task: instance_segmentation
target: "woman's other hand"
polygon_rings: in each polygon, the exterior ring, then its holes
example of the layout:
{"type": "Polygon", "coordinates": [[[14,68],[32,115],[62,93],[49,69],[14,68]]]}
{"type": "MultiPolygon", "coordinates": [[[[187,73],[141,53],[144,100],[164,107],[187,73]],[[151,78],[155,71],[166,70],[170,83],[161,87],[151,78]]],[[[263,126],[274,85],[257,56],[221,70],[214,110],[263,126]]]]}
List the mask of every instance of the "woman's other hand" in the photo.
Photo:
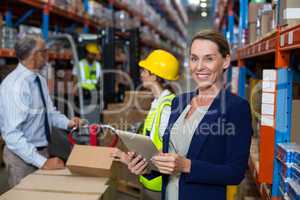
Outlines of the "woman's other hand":
{"type": "Polygon", "coordinates": [[[118,161],[124,163],[126,165],[130,164],[129,163],[129,156],[128,154],[124,152],[119,149],[115,149],[112,154],[111,156],[114,158],[114,161],[118,161]]]}
{"type": "Polygon", "coordinates": [[[190,171],[191,165],[191,161],[183,156],[173,153],[161,153],[158,155],[153,157],[152,160],[153,164],[158,168],[159,172],[164,173],[162,174],[176,175],[180,173],[189,173],[190,171]]]}
{"type": "Polygon", "coordinates": [[[147,169],[148,163],[145,158],[144,158],[140,155],[139,155],[134,152],[128,152],[129,163],[128,164],[128,168],[131,172],[132,173],[136,175],[142,175],[147,173],[147,169]]]}

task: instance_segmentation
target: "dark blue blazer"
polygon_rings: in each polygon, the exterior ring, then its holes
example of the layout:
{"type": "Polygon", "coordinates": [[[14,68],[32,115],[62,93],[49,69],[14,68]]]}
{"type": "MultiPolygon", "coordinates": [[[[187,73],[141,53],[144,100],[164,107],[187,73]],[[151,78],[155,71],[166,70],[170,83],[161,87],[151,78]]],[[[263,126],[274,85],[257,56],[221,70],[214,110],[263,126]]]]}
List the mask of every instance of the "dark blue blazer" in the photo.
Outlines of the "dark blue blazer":
{"type": "MultiPolygon", "coordinates": [[[[205,200],[226,200],[226,185],[237,185],[243,180],[248,162],[252,132],[252,128],[250,107],[247,101],[222,89],[214,100],[203,119],[199,124],[194,134],[188,151],[187,158],[191,160],[191,169],[190,173],[182,173],[179,180],[179,200],[194,200],[198,199],[205,200]]],[[[186,93],[176,97],[173,101],[171,109],[171,114],[163,140],[163,152],[168,152],[169,146],[169,141],[172,127],[186,106],[190,103],[192,98],[198,93],[196,91],[191,93],[186,93]]],[[[162,199],[164,200],[169,177],[163,174],[163,180],[162,199]]],[[[156,173],[152,173],[148,178],[155,177],[156,173]]]]}

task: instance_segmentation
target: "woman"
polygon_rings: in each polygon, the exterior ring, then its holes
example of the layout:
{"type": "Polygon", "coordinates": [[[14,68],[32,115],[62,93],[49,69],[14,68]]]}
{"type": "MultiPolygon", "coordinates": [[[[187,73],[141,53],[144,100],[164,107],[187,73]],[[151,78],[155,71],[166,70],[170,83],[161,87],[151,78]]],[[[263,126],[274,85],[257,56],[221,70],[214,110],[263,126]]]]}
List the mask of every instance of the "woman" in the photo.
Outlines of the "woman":
{"type": "MultiPolygon", "coordinates": [[[[157,168],[159,172],[151,172],[147,178],[153,178],[159,174],[163,174],[163,178],[162,199],[173,200],[197,199],[206,200],[226,200],[226,186],[239,184],[243,178],[247,165],[252,133],[250,107],[247,101],[224,90],[222,81],[223,73],[229,66],[230,62],[230,50],[229,45],[225,38],[220,33],[212,31],[204,31],[195,35],[191,43],[189,61],[192,78],[196,82],[198,87],[196,91],[178,96],[172,102],[170,118],[163,139],[163,153],[153,157],[152,161],[157,168]]],[[[129,155],[129,169],[136,174],[147,174],[147,169],[148,163],[140,157],[131,152],[129,155]]]]}
{"type": "MultiPolygon", "coordinates": [[[[146,59],[139,62],[139,66],[141,67],[141,78],[143,87],[151,91],[155,98],[151,104],[150,110],[145,120],[143,131],[143,134],[149,136],[158,149],[162,150],[162,136],[165,131],[167,125],[168,117],[170,116],[171,108],[171,103],[175,95],[171,87],[167,83],[167,81],[171,81],[178,80],[179,76],[179,62],[173,55],[166,51],[162,50],[154,50],[146,59]]],[[[161,175],[150,180],[143,176],[140,176],[140,181],[146,189],[144,192],[144,199],[158,200],[161,199],[162,181],[161,175]]],[[[120,159],[123,163],[128,164],[127,160],[127,154],[118,152],[113,156],[121,158],[120,159]]]]}

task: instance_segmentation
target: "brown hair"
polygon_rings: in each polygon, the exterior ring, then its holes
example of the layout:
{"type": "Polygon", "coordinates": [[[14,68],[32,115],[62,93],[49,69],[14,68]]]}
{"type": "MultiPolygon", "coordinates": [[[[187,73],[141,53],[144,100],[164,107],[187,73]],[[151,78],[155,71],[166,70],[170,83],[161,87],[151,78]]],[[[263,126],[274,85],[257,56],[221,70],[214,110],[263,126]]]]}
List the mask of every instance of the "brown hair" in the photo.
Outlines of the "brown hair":
{"type": "Polygon", "coordinates": [[[224,58],[228,55],[230,55],[230,47],[228,42],[226,38],[220,33],[216,31],[212,30],[206,30],[198,32],[193,38],[190,44],[190,49],[191,51],[191,47],[194,41],[199,39],[200,40],[208,40],[215,43],[218,47],[218,49],[223,58],[224,58]]]}

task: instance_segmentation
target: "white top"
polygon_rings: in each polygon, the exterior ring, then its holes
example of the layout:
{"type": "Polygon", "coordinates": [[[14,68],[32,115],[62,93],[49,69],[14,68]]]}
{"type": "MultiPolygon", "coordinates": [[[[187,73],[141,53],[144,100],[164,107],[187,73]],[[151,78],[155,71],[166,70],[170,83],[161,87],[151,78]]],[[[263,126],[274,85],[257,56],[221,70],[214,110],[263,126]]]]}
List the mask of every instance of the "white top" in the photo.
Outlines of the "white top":
{"type": "MultiPolygon", "coordinates": [[[[184,110],[176,121],[172,128],[170,138],[169,152],[172,153],[176,153],[183,156],[186,156],[188,152],[193,136],[196,130],[206,113],[207,113],[208,107],[198,107],[187,120],[186,117],[187,114],[190,109],[191,105],[188,105],[184,110]]],[[[166,200],[178,200],[179,198],[179,180],[180,174],[178,175],[174,175],[169,177],[169,180],[166,191],[166,200]]]]}
{"type": "MultiPolygon", "coordinates": [[[[171,107],[169,106],[165,106],[162,111],[161,116],[161,117],[159,128],[159,134],[160,138],[162,138],[167,127],[169,118],[171,113],[171,107]]],[[[156,109],[158,105],[164,97],[169,95],[172,94],[169,90],[165,89],[166,90],[163,90],[159,97],[158,97],[153,100],[151,104],[151,108],[149,109],[156,109]]],[[[150,134],[151,139],[153,140],[154,136],[155,128],[154,128],[157,118],[157,113],[154,120],[154,122],[152,125],[152,126],[150,134]]]]}

